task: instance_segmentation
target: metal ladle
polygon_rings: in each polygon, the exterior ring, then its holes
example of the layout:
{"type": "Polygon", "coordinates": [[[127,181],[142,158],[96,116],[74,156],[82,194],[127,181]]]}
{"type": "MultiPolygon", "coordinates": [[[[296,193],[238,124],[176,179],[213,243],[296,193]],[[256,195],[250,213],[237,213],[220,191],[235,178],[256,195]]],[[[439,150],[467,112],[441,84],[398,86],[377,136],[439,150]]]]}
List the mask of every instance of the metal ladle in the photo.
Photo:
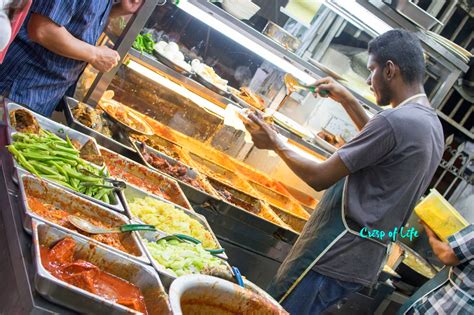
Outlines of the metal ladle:
{"type": "MultiPolygon", "coordinates": [[[[93,234],[98,234],[121,233],[136,231],[142,231],[151,232],[144,235],[144,237],[150,241],[155,242],[162,239],[176,239],[181,242],[186,241],[195,244],[200,244],[200,241],[190,236],[182,234],[174,234],[168,235],[156,229],[155,225],[141,224],[127,224],[121,225],[117,227],[111,228],[105,228],[99,227],[93,224],[87,220],[77,216],[73,215],[68,215],[67,218],[69,222],[77,228],[88,233],[93,234]]],[[[219,248],[221,249],[208,249],[207,251],[214,255],[223,253],[225,249],[219,248]]],[[[216,256],[220,258],[222,257],[216,256]]]]}
{"type": "MultiPolygon", "coordinates": [[[[304,89],[308,90],[313,93],[317,92],[316,91],[316,86],[311,86],[305,85],[300,82],[292,75],[288,73],[287,72],[284,76],[284,81],[287,91],[288,95],[298,90],[304,89]]],[[[321,96],[325,96],[329,95],[329,91],[325,90],[322,90],[318,92],[321,96]]]]}
{"type": "Polygon", "coordinates": [[[99,227],[80,217],[73,215],[69,215],[67,218],[70,223],[79,229],[88,233],[93,234],[103,234],[118,233],[122,233],[134,231],[156,231],[155,226],[146,224],[126,224],[111,228],[105,228],[99,227]]]}

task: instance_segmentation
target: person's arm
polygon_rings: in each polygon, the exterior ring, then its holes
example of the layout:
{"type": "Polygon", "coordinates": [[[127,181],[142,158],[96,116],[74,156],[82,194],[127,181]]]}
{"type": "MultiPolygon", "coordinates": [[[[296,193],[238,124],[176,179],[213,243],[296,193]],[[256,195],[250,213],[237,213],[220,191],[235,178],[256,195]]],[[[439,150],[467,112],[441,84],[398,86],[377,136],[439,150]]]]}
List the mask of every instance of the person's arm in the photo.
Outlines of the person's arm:
{"type": "Polygon", "coordinates": [[[271,126],[265,123],[261,117],[251,114],[249,117],[258,127],[246,125],[251,132],[253,141],[257,148],[274,150],[284,161],[293,172],[315,190],[320,191],[330,187],[340,179],[349,174],[349,171],[340,158],[336,155],[331,156],[328,160],[320,163],[315,162],[300,155],[289,147],[284,140],[282,140],[271,126]]]}
{"type": "Polygon", "coordinates": [[[354,139],[347,143],[328,159],[320,163],[303,157],[296,152],[290,149],[286,144],[278,135],[274,128],[265,122],[262,117],[256,113],[249,115],[249,121],[244,121],[248,131],[250,132],[254,143],[257,148],[264,149],[275,150],[278,154],[285,162],[300,178],[317,191],[323,190],[329,187],[345,176],[376,164],[383,160],[395,146],[395,139],[393,130],[385,117],[378,115],[374,117],[354,139]]]}
{"type": "Polygon", "coordinates": [[[143,0],[121,0],[121,2],[114,4],[112,8],[110,13],[109,18],[113,18],[117,17],[134,13],[139,9],[142,4],[143,0]]]}
{"type": "Polygon", "coordinates": [[[468,261],[474,259],[474,225],[471,225],[454,234],[448,238],[448,243],[442,242],[430,228],[423,222],[421,222],[427,234],[429,243],[432,248],[434,253],[440,260],[444,264],[448,266],[454,266],[468,261]]]}
{"type": "Polygon", "coordinates": [[[33,12],[27,26],[28,35],[32,41],[61,56],[90,63],[95,68],[100,71],[105,72],[116,66],[120,59],[119,53],[105,46],[94,46],[76,38],[64,27],[57,24],[47,17],[33,12]]]}
{"type": "Polygon", "coordinates": [[[364,109],[357,99],[352,95],[349,90],[332,78],[330,77],[326,77],[316,81],[313,85],[316,87],[315,94],[316,94],[322,97],[329,97],[341,104],[348,114],[353,121],[357,128],[360,130],[364,127],[369,120],[369,117],[366,113],[364,109]],[[329,94],[319,94],[320,90],[324,90],[329,92],[329,94]]]}

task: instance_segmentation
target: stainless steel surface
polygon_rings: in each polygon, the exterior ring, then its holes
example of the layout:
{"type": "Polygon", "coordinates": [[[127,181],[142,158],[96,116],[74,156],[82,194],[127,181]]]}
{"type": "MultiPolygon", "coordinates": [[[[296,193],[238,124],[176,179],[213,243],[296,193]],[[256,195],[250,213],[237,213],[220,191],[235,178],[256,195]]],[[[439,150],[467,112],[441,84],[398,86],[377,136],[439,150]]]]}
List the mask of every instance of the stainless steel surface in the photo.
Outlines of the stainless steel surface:
{"type": "MultiPolygon", "coordinates": [[[[19,184],[21,195],[22,204],[26,214],[23,224],[25,230],[31,233],[31,224],[32,218],[47,222],[56,227],[60,227],[69,231],[69,233],[76,235],[81,235],[80,233],[66,228],[50,221],[29,208],[27,196],[31,196],[40,199],[41,202],[51,204],[68,213],[77,215],[79,213],[85,217],[89,217],[98,222],[112,226],[118,226],[129,223],[128,218],[120,214],[100,206],[80,197],[67,192],[62,189],[58,186],[40,180],[28,174],[20,174],[19,184]]],[[[122,252],[124,256],[136,260],[146,263],[150,263],[143,251],[136,232],[121,235],[121,243],[130,253],[122,252]]],[[[99,244],[113,251],[121,251],[116,248],[88,237],[82,236],[88,239],[92,243],[99,244]]]]}
{"type": "Polygon", "coordinates": [[[65,97],[66,105],[64,111],[68,125],[76,130],[80,132],[91,136],[96,139],[97,143],[108,148],[113,151],[132,159],[137,159],[137,154],[134,148],[130,146],[124,144],[112,138],[106,136],[84,125],[80,122],[73,116],[72,111],[77,105],[78,101],[74,99],[69,97],[65,97]]]}
{"type": "Polygon", "coordinates": [[[430,15],[430,14],[419,7],[412,1],[408,0],[394,0],[392,1],[386,2],[388,5],[404,17],[413,22],[419,26],[425,29],[430,29],[436,25],[444,25],[434,17],[430,15]]]}
{"type": "MultiPolygon", "coordinates": [[[[126,205],[127,214],[130,218],[135,219],[140,219],[131,212],[129,203],[136,199],[143,199],[146,197],[148,197],[162,202],[171,205],[177,209],[183,211],[186,215],[195,220],[199,222],[205,229],[211,233],[213,239],[216,243],[219,249],[221,246],[217,238],[208,223],[204,216],[184,208],[176,205],[164,199],[148,193],[135,187],[129,186],[123,192],[122,197],[126,205]]],[[[144,223],[148,224],[147,222],[144,223]]]]}
{"type": "Polygon", "coordinates": [[[262,32],[265,35],[286,49],[294,53],[297,51],[301,44],[300,40],[281,27],[271,21],[268,21],[265,27],[262,32]]]}
{"type": "Polygon", "coordinates": [[[33,228],[34,260],[36,270],[35,283],[36,290],[48,300],[75,310],[82,313],[89,313],[106,314],[110,313],[119,314],[138,314],[140,313],[60,280],[51,275],[41,263],[40,246],[50,247],[60,240],[67,236],[72,237],[76,243],[73,256],[77,259],[82,259],[92,263],[102,270],[136,285],[140,290],[144,297],[149,314],[162,314],[167,311],[159,308],[161,304],[168,308],[167,296],[157,274],[152,268],[130,260],[126,257],[100,246],[91,247],[88,239],[70,234],[66,231],[38,221],[33,221],[33,228]]]}
{"type": "MultiPolygon", "coordinates": [[[[100,149],[106,160],[106,164],[110,167],[112,167],[110,173],[114,175],[114,168],[116,168],[118,172],[125,172],[132,175],[147,184],[147,187],[153,187],[153,189],[158,189],[169,197],[171,202],[187,209],[192,210],[192,207],[176,181],[169,177],[150,169],[145,166],[117,154],[105,148],[100,148],[100,149]]],[[[137,185],[137,183],[131,183],[125,178],[120,177],[120,178],[129,184],[137,185]]],[[[119,176],[111,176],[114,177],[119,177],[119,176]]]]}

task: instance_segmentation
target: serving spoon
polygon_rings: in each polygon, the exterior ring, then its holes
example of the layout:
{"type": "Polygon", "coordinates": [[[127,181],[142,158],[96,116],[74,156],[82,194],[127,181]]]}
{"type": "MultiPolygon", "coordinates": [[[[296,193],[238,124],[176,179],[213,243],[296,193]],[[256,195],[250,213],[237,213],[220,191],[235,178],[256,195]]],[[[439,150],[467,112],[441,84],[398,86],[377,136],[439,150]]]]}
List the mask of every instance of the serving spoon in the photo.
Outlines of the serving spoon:
{"type": "MultiPolygon", "coordinates": [[[[164,239],[175,239],[181,242],[185,242],[185,241],[196,244],[200,244],[200,241],[190,236],[182,234],[171,234],[169,235],[156,229],[155,225],[143,224],[126,224],[111,228],[105,228],[99,227],[84,219],[80,217],[73,215],[68,215],[67,218],[70,223],[79,229],[88,233],[93,234],[98,234],[121,233],[136,231],[146,231],[147,233],[143,236],[150,241],[156,242],[156,241],[164,239]]],[[[218,249],[206,249],[209,253],[214,254],[220,254],[224,252],[224,248],[218,249]]]]}
{"type": "MultiPolygon", "coordinates": [[[[284,82],[287,89],[287,94],[289,94],[298,90],[303,89],[309,90],[310,92],[315,93],[316,91],[316,86],[311,86],[305,85],[300,82],[292,75],[288,73],[287,72],[284,76],[284,82]]],[[[329,91],[325,90],[321,90],[318,92],[321,96],[325,96],[329,95],[329,91]]]]}
{"type": "Polygon", "coordinates": [[[107,228],[99,227],[84,219],[78,216],[72,215],[68,215],[67,218],[70,223],[79,229],[88,233],[93,234],[103,234],[118,233],[122,233],[134,231],[156,231],[155,226],[146,224],[124,224],[117,227],[107,228]]]}

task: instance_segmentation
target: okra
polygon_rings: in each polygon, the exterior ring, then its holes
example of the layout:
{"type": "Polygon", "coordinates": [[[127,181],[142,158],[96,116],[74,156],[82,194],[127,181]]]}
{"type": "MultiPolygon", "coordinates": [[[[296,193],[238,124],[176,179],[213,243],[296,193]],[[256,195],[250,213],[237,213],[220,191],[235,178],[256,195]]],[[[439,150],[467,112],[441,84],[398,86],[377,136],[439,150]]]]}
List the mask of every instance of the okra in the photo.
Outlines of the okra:
{"type": "Polygon", "coordinates": [[[35,175],[40,177],[40,175],[39,173],[26,159],[14,146],[8,145],[10,146],[7,146],[9,151],[13,154],[20,164],[22,166],[27,170],[35,175]]]}

